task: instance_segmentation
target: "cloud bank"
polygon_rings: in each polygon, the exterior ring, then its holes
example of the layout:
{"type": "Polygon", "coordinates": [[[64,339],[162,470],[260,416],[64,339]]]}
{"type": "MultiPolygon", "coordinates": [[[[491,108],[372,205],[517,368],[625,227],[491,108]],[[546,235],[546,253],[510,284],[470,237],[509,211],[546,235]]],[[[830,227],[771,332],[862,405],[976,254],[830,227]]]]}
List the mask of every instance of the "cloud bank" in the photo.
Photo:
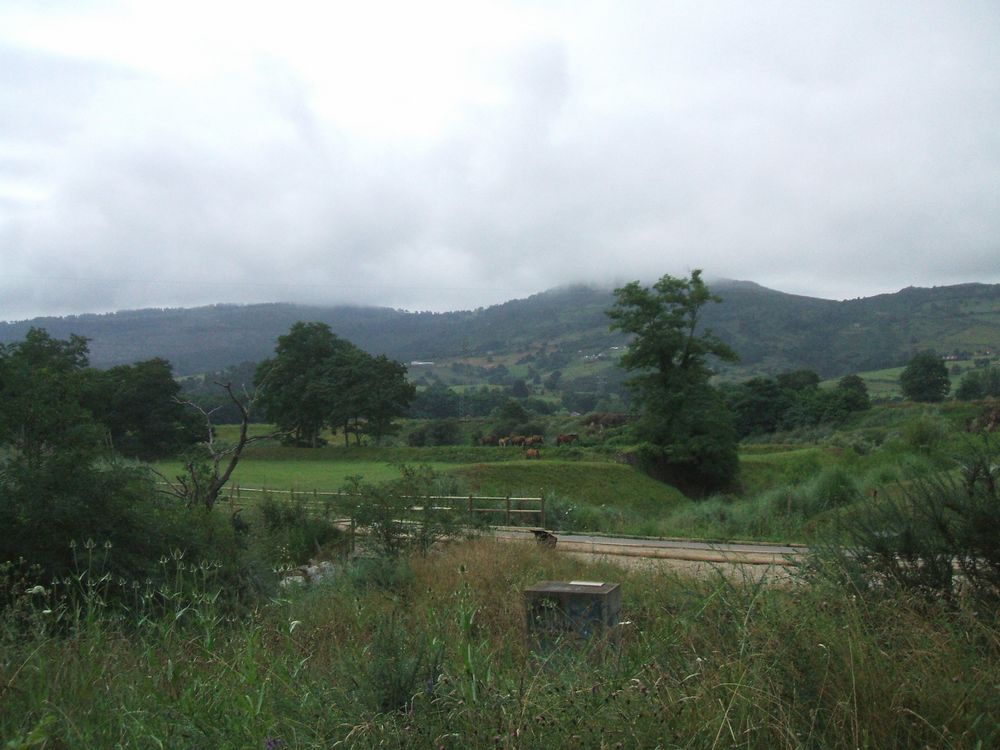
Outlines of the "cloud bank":
{"type": "Polygon", "coordinates": [[[158,9],[139,2],[12,4],[0,7],[0,319],[140,307],[259,301],[348,302],[434,310],[479,307],[570,282],[611,283],[703,268],[711,276],[750,279],[781,290],[835,298],[863,296],[913,285],[1000,281],[1000,9],[995,3],[839,3],[483,2],[425,3],[173,3],[158,9]]]}

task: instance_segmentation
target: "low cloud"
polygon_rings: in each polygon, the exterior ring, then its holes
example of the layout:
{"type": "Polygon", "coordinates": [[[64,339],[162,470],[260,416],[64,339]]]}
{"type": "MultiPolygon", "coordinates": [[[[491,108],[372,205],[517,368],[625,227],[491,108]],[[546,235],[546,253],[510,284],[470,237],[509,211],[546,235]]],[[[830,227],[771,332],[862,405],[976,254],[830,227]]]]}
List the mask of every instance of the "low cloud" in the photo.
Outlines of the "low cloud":
{"type": "MultiPolygon", "coordinates": [[[[156,24],[135,19],[136,38],[61,49],[27,30],[48,24],[56,40],[70,10],[51,9],[30,19],[0,14],[0,111],[0,319],[137,307],[261,301],[348,302],[437,310],[486,305],[565,283],[646,279],[702,267],[712,276],[750,279],[785,291],[831,297],[863,296],[913,285],[1000,281],[1000,137],[994,124],[1000,120],[1000,12],[992,4],[969,2],[917,7],[907,3],[757,4],[727,9],[640,3],[431,5],[408,37],[379,38],[372,17],[358,17],[354,58],[343,53],[351,38],[340,24],[341,51],[328,52],[317,33],[284,34],[310,21],[294,4],[273,28],[247,8],[242,38],[175,29],[177,49],[218,37],[218,56],[203,48],[174,69],[161,44],[141,45],[156,24]]],[[[121,9],[99,4],[94,19],[118,19],[121,9]]]]}

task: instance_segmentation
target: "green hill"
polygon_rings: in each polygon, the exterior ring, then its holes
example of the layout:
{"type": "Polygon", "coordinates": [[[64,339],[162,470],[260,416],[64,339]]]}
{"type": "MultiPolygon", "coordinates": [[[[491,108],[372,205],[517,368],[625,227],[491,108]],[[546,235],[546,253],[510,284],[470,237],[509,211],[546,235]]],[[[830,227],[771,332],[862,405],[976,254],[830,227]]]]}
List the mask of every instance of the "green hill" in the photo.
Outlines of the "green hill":
{"type": "MultiPolygon", "coordinates": [[[[610,333],[604,312],[613,302],[611,290],[577,286],[556,289],[491,307],[448,313],[414,313],[375,307],[322,307],[287,304],[221,305],[189,309],[156,309],[0,323],[0,343],[22,339],[30,326],[40,326],[61,339],[73,332],[91,338],[91,361],[101,367],[161,356],[171,361],[179,375],[220,370],[236,363],[257,361],[272,354],[275,339],[298,320],[324,321],[337,333],[373,353],[383,353],[405,362],[433,362],[459,372],[461,363],[475,366],[465,379],[475,382],[488,369],[502,363],[520,377],[529,371],[543,376],[557,370],[584,383],[610,377],[623,336],[610,333]]],[[[969,353],[1000,349],[1000,285],[967,284],[926,289],[908,288],[896,293],[843,301],[833,301],[783,293],[748,282],[716,281],[711,286],[725,301],[707,308],[704,322],[741,355],[740,364],[719,369],[727,380],[809,367],[825,377],[900,366],[921,349],[934,348],[943,353],[969,353]]]]}

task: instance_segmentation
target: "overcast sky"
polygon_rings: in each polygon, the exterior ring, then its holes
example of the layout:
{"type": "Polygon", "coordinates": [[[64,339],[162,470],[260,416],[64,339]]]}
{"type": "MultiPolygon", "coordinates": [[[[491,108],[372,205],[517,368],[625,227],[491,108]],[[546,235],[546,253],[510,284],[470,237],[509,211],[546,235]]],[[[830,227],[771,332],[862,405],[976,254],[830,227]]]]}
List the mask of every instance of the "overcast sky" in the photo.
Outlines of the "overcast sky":
{"type": "Polygon", "coordinates": [[[1000,3],[963,1],[678,2],[478,2],[336,2],[0,0],[0,319],[221,302],[352,302],[434,311],[484,306],[572,282],[612,283],[704,269],[706,276],[752,280],[779,290],[838,299],[965,281],[1000,282],[1000,3]]]}

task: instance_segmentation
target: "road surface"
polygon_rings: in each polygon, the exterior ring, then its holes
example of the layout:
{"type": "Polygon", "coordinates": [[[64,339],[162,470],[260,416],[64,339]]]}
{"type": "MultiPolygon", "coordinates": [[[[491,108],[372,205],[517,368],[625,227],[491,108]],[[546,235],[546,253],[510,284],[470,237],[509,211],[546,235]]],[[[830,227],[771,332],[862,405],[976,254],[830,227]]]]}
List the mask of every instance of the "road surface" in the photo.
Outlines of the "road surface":
{"type": "MultiPolygon", "coordinates": [[[[709,563],[720,563],[733,565],[796,566],[808,549],[800,545],[786,545],[766,543],[730,543],[669,539],[653,539],[552,532],[556,538],[555,551],[614,557],[627,557],[709,563]]],[[[497,538],[513,540],[535,540],[533,531],[507,527],[494,530],[497,538]]]]}

